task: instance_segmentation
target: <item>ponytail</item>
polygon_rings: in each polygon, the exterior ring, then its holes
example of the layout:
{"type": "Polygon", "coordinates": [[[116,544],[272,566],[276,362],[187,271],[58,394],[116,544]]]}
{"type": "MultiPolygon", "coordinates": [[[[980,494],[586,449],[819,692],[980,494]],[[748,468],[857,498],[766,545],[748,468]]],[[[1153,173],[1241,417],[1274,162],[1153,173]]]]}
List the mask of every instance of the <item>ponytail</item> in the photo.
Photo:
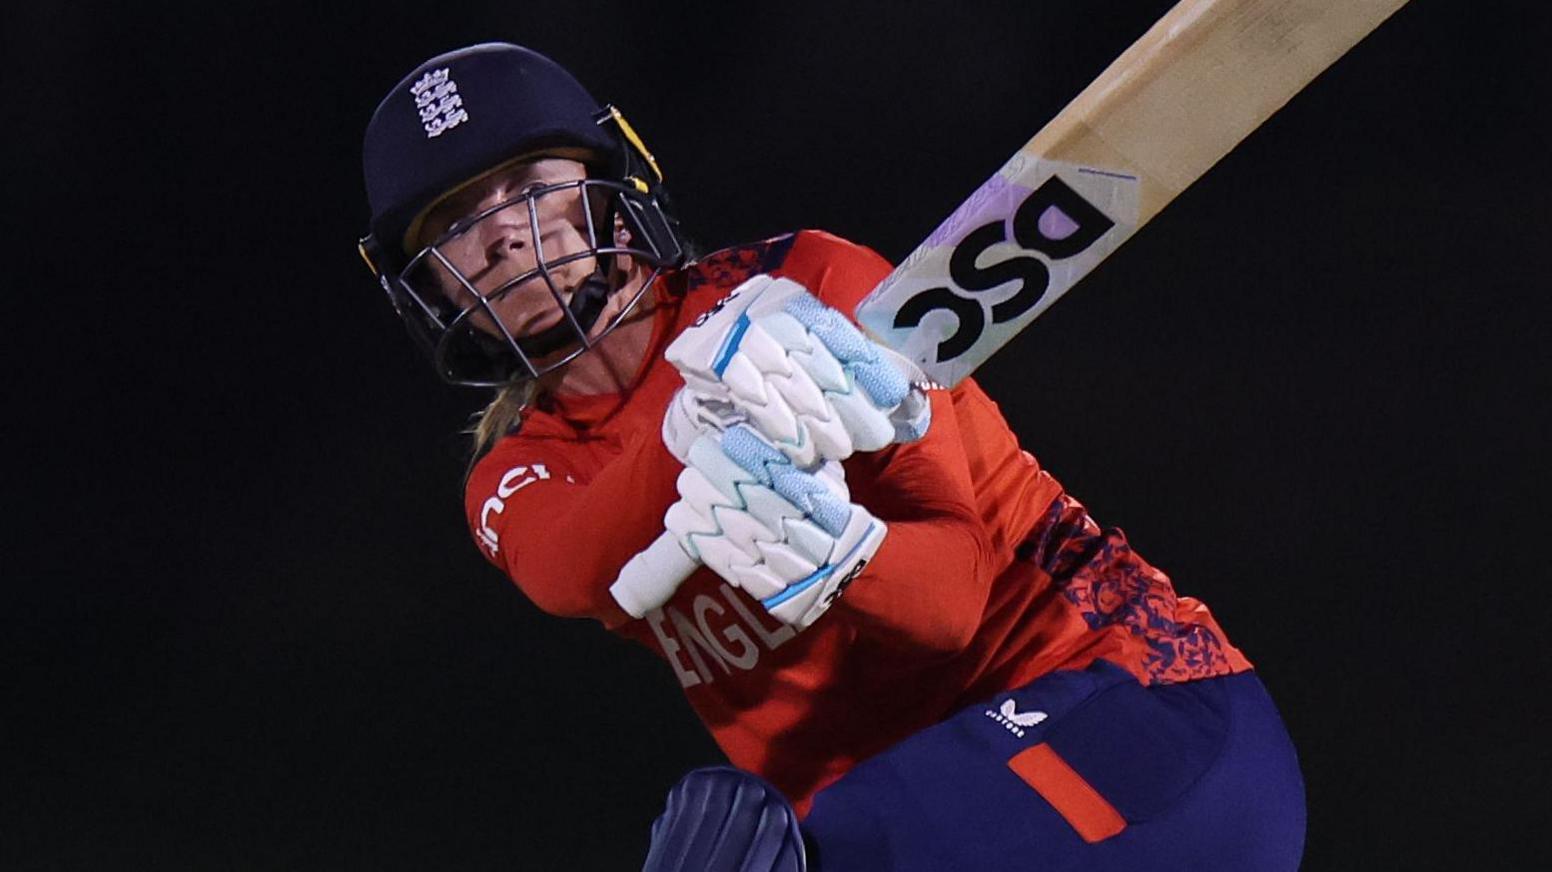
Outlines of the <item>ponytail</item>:
{"type": "Polygon", "coordinates": [[[512,381],[500,388],[491,403],[477,416],[471,431],[473,452],[468,471],[504,436],[516,431],[521,425],[523,411],[534,401],[539,389],[539,381],[528,378],[520,378],[512,381]]]}

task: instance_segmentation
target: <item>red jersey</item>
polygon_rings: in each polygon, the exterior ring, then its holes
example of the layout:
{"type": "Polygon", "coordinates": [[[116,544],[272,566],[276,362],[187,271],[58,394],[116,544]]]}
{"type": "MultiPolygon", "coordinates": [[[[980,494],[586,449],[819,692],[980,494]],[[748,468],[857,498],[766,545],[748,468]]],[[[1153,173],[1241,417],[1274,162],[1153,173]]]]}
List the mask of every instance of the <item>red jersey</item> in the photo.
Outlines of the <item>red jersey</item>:
{"type": "Polygon", "coordinates": [[[502,439],[472,470],[466,496],[467,516],[478,547],[540,608],[555,615],[590,618],[649,647],[670,664],[688,699],[732,763],[773,781],[804,814],[813,794],[865,759],[962,708],[1059,668],[1081,668],[1102,656],[1146,683],[1186,681],[1249,669],[1201,602],[1176,595],[1168,578],[1131,551],[1119,529],[1101,529],[1016,440],[993,402],[971,380],[931,394],[933,423],[923,440],[848,459],[844,464],[851,497],[889,525],[882,547],[833,608],[801,634],[773,619],[757,602],[705,568],[697,571],[665,606],[633,621],[607,593],[621,565],[660,534],[681,467],[661,442],[661,424],[668,401],[683,381],[662,356],[668,342],[744,279],[762,272],[794,279],[826,303],[846,313],[892,269],[879,254],[823,232],[805,231],[715,253],[659,281],[652,341],[630,392],[600,396],[560,396],[527,411],[519,431],[502,439]]]}

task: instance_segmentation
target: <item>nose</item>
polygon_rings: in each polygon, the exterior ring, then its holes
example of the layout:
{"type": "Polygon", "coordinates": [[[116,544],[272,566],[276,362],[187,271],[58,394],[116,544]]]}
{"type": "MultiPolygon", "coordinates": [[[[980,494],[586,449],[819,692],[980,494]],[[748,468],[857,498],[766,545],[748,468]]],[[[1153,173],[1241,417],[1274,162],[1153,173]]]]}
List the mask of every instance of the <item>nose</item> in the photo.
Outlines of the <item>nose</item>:
{"type": "Polygon", "coordinates": [[[479,230],[479,247],[485,254],[487,262],[492,265],[511,260],[532,260],[535,256],[532,236],[527,213],[515,207],[491,216],[479,230]]]}
{"type": "Polygon", "coordinates": [[[543,209],[538,210],[539,237],[534,239],[531,217],[525,203],[491,216],[478,243],[490,267],[504,266],[503,272],[524,273],[540,265],[541,261],[559,288],[565,290],[581,282],[593,268],[593,257],[583,257],[557,264],[562,259],[588,251],[589,245],[585,231],[563,216],[546,217],[543,209]]]}

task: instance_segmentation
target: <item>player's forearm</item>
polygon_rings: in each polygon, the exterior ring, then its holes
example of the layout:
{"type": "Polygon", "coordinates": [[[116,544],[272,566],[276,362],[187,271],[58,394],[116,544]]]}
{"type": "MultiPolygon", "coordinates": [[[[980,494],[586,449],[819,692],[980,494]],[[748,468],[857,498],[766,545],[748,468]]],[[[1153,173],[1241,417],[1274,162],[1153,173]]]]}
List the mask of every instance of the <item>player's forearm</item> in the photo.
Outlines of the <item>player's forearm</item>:
{"type": "Polygon", "coordinates": [[[924,439],[871,455],[854,457],[847,468],[859,480],[868,479],[866,504],[889,525],[889,534],[878,553],[841,601],[864,618],[865,624],[888,641],[948,653],[961,650],[973,634],[983,612],[993,578],[1000,567],[977,505],[954,404],[948,391],[932,391],[933,426],[924,439]]]}
{"type": "Polygon", "coordinates": [[[961,651],[971,640],[982,616],[996,568],[978,519],[946,516],[927,520],[889,522],[889,535],[870,565],[859,576],[837,606],[855,614],[866,632],[891,645],[946,654],[961,651]]]}

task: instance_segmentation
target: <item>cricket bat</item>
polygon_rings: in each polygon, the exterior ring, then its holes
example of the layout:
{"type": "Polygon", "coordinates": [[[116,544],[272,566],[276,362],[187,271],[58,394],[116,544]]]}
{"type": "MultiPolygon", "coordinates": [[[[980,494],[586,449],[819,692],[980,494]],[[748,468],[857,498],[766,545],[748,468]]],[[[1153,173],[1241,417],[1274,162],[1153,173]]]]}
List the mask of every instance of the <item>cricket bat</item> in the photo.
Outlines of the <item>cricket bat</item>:
{"type": "MultiPolygon", "coordinates": [[[[915,360],[931,380],[948,387],[957,384],[1051,305],[1314,78],[1404,4],[1407,0],[1181,0],[1123,53],[954,212],[858,305],[854,316],[871,338],[915,360]]],[[[610,592],[636,618],[665,602],[697,565],[667,533],[625,565],[610,592]]]]}

